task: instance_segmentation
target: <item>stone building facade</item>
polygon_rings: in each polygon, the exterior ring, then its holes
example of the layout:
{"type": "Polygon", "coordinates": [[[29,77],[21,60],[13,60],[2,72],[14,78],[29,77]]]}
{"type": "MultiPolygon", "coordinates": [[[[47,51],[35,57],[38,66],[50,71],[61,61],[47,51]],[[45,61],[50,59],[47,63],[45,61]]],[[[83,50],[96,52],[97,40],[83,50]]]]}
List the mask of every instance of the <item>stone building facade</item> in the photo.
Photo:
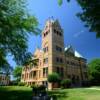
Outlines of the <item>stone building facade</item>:
{"type": "Polygon", "coordinates": [[[63,31],[60,25],[58,20],[54,20],[50,19],[48,20],[47,20],[43,30],[42,33],[42,49],[37,49],[33,55],[34,55],[33,60],[37,60],[37,65],[34,65],[30,64],[24,67],[22,73],[21,81],[26,83],[27,84],[31,85],[32,84],[36,84],[38,85],[43,84],[47,86],[50,90],[53,87],[52,84],[47,81],[48,74],[50,74],[54,72],[59,73],[63,80],[64,79],[70,78],[72,81],[72,85],[76,85],[77,86],[81,85],[81,82],[87,80],[87,72],[86,59],[81,56],[78,52],[74,50],[72,46],[69,46],[65,48],[64,43],[64,36],[63,31]]]}
{"type": "Polygon", "coordinates": [[[9,85],[10,81],[10,77],[8,76],[4,73],[0,73],[0,86],[5,86],[9,85]]]}

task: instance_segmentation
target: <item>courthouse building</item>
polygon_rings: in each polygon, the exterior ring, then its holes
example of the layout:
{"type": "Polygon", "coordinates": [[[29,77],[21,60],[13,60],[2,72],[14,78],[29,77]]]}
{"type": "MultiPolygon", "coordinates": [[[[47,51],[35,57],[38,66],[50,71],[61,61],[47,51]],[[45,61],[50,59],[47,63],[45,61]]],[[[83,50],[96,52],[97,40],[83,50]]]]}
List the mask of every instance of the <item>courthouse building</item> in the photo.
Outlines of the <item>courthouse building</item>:
{"type": "Polygon", "coordinates": [[[63,31],[58,20],[48,19],[46,22],[46,23],[42,32],[42,47],[41,49],[37,48],[33,55],[34,55],[32,59],[37,61],[37,64],[35,65],[30,64],[24,67],[22,71],[21,81],[24,82],[29,85],[34,84],[40,85],[43,84],[47,86],[50,89],[56,86],[54,86],[50,83],[47,80],[48,74],[50,74],[54,72],[58,73],[62,78],[63,79],[65,79],[70,78],[72,81],[72,86],[80,86],[83,81],[87,81],[87,70],[86,59],[84,58],[71,46],[70,45],[67,47],[64,46],[64,36],[63,31]]]}

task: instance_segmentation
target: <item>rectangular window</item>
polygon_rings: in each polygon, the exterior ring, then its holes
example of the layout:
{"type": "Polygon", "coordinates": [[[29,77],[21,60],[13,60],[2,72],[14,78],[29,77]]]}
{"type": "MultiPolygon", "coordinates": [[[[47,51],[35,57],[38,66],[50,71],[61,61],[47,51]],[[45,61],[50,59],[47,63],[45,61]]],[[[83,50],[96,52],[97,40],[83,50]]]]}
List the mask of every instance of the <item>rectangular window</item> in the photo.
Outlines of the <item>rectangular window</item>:
{"type": "Polygon", "coordinates": [[[43,76],[45,76],[45,68],[43,68],[43,76]]]}
{"type": "Polygon", "coordinates": [[[60,63],[63,63],[63,59],[61,57],[60,59],[60,63]]]}
{"type": "Polygon", "coordinates": [[[48,75],[48,67],[44,68],[43,69],[43,77],[47,77],[48,75]]]}
{"type": "Polygon", "coordinates": [[[54,33],[55,33],[60,36],[62,36],[62,33],[58,31],[55,29],[54,28],[54,33]]]}
{"type": "Polygon", "coordinates": [[[48,52],[48,47],[44,47],[46,48],[43,48],[44,53],[48,52]]]}
{"type": "Polygon", "coordinates": [[[56,51],[62,52],[62,48],[56,45],[56,51]]]}
{"type": "Polygon", "coordinates": [[[47,36],[50,31],[49,29],[48,32],[47,30],[44,34],[44,37],[47,36]]]}
{"type": "Polygon", "coordinates": [[[56,62],[59,62],[59,58],[57,56],[56,58],[56,62]]]}
{"type": "Polygon", "coordinates": [[[33,77],[36,77],[36,71],[33,72],[33,77]]]}
{"type": "Polygon", "coordinates": [[[47,77],[48,73],[48,68],[47,67],[45,72],[47,77]]]}
{"type": "Polygon", "coordinates": [[[63,59],[58,57],[56,57],[56,62],[63,63],[63,59]]]}
{"type": "Polygon", "coordinates": [[[56,68],[57,72],[58,74],[59,72],[59,67],[56,68]]]}
{"type": "Polygon", "coordinates": [[[59,69],[61,70],[61,73],[60,73],[62,77],[64,76],[64,72],[63,68],[59,69]]]}
{"type": "Polygon", "coordinates": [[[48,58],[45,58],[44,60],[44,64],[47,64],[48,62],[48,58]]]}

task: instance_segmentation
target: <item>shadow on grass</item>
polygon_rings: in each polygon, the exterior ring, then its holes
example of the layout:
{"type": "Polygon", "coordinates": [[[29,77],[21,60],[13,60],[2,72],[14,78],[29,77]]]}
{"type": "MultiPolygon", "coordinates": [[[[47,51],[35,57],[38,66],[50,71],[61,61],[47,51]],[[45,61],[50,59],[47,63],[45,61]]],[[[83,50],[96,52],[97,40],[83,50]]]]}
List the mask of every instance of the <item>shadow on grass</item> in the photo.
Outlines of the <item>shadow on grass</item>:
{"type": "Polygon", "coordinates": [[[0,100],[32,100],[32,91],[26,91],[28,90],[24,91],[19,90],[15,91],[9,91],[11,90],[8,91],[4,89],[0,89],[0,100]]]}
{"type": "Polygon", "coordinates": [[[57,91],[53,90],[55,91],[49,91],[48,93],[51,98],[52,96],[54,100],[58,100],[63,99],[68,97],[67,94],[67,92],[65,91],[59,91],[55,90],[57,91]]]}

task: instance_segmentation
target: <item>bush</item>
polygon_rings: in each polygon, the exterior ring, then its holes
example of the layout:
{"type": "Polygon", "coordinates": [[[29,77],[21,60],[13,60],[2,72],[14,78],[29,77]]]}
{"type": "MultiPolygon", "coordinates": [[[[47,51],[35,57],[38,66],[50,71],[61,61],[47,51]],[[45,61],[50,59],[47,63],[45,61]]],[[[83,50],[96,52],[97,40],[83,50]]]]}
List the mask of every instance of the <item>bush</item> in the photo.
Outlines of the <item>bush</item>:
{"type": "Polygon", "coordinates": [[[46,87],[43,85],[38,86],[34,85],[32,87],[33,94],[34,96],[45,95],[46,93],[46,87]]]}
{"type": "Polygon", "coordinates": [[[41,85],[37,88],[41,91],[45,91],[46,89],[47,88],[43,85],[41,85]]]}
{"type": "MultiPolygon", "coordinates": [[[[31,88],[33,88],[37,86],[35,84],[30,85],[31,88]]],[[[28,85],[29,86],[29,85],[28,85]]]]}
{"type": "Polygon", "coordinates": [[[10,84],[8,85],[13,86],[17,86],[18,84],[18,82],[16,81],[10,81],[10,84]]]}
{"type": "Polygon", "coordinates": [[[25,86],[25,83],[21,82],[20,83],[19,81],[18,86],[25,86]]]}
{"type": "Polygon", "coordinates": [[[61,81],[61,86],[64,88],[69,88],[71,85],[71,80],[69,79],[65,79],[61,81]]]}
{"type": "Polygon", "coordinates": [[[49,75],[48,76],[48,81],[51,83],[55,83],[60,82],[60,77],[57,73],[53,73],[49,75]]]}

